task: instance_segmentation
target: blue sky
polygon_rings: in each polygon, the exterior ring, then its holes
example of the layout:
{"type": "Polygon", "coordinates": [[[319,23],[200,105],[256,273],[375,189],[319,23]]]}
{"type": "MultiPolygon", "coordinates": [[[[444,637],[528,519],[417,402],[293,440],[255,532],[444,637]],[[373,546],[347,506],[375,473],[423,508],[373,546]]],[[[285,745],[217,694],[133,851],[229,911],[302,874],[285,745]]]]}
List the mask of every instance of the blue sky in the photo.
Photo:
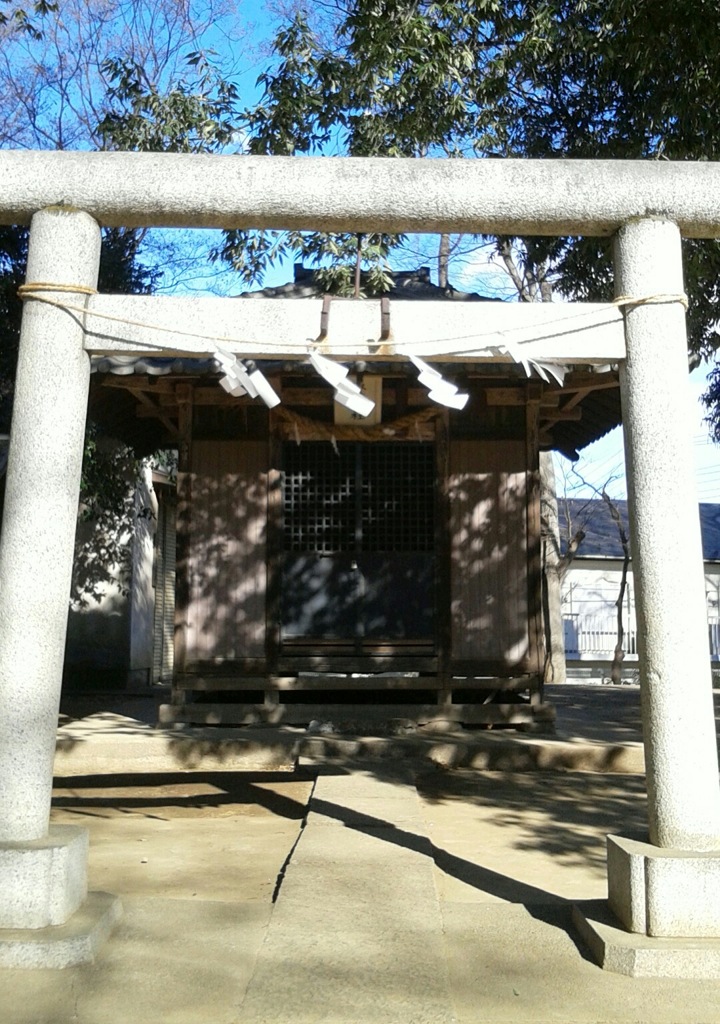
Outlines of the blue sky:
{"type": "MultiPolygon", "coordinates": [[[[688,384],[691,407],[696,415],[693,423],[692,445],[695,462],[695,474],[699,501],[720,503],[720,446],[710,440],[707,424],[703,423],[706,411],[699,400],[707,385],[706,378],[709,369],[707,365],[703,365],[690,374],[688,384]]],[[[576,464],[577,472],[590,484],[600,489],[607,485],[607,491],[611,497],[622,499],[627,498],[622,429],[618,427],[602,438],[582,451],[580,460],[576,464]]],[[[572,463],[556,454],[556,479],[558,494],[566,493],[574,497],[592,496],[592,488],[580,486],[578,479],[572,472],[572,463]]]]}
{"type": "MultiPolygon", "coordinates": [[[[244,103],[249,104],[260,100],[262,90],[256,83],[258,76],[269,65],[270,45],[279,21],[268,5],[256,0],[240,0],[236,14],[224,22],[220,22],[203,38],[203,44],[216,50],[234,65],[234,77],[244,103]]],[[[710,440],[700,397],[706,386],[707,365],[691,374],[689,385],[694,416],[692,444],[695,457],[699,501],[720,502],[720,447],[710,440]]],[[[599,487],[606,486],[613,497],[626,498],[622,429],[618,428],[582,452],[577,469],[590,484],[599,487]]],[[[514,289],[505,271],[496,264],[488,263],[486,256],[479,249],[456,261],[451,270],[451,282],[461,290],[476,291],[511,300],[514,296],[514,289]]],[[[197,280],[186,280],[179,291],[210,290],[225,294],[235,294],[243,289],[236,276],[216,266],[197,280]]],[[[432,257],[438,243],[430,237],[414,236],[408,240],[406,251],[394,259],[393,264],[397,269],[428,265],[434,266],[432,257]]],[[[263,283],[267,285],[279,284],[292,278],[292,266],[286,261],[270,269],[263,283]]],[[[557,463],[559,489],[567,479],[567,486],[578,486],[577,478],[571,476],[572,465],[558,456],[557,463]]],[[[195,244],[207,247],[209,238],[218,238],[220,233],[194,233],[195,244]]],[[[589,490],[580,488],[574,492],[579,496],[589,490]]]]}

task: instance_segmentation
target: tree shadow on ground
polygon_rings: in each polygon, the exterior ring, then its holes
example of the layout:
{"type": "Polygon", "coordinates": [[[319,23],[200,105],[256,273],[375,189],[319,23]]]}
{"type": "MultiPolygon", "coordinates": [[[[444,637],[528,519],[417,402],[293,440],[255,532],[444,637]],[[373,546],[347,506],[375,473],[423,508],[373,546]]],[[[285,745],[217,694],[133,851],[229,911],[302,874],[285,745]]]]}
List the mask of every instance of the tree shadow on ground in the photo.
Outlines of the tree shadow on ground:
{"type": "Polygon", "coordinates": [[[281,792],[282,784],[312,782],[315,776],[311,771],[299,769],[294,772],[265,772],[245,773],[204,771],[159,773],[136,773],[121,775],[94,775],[55,777],[53,807],[80,813],[100,812],[104,809],[153,817],[155,809],[166,809],[171,817],[173,810],[216,810],[220,812],[236,807],[240,815],[245,808],[258,807],[269,814],[290,820],[301,820],[307,815],[307,803],[281,792]]]}
{"type": "MultiPolygon", "coordinates": [[[[210,772],[76,776],[56,779],[53,806],[81,814],[97,814],[105,810],[156,817],[163,808],[171,818],[175,809],[228,811],[235,806],[239,815],[251,805],[288,820],[304,820],[310,811],[387,842],[431,857],[441,871],[490,895],[513,902],[564,902],[563,897],[462,857],[430,840],[426,835],[314,795],[308,804],[296,794],[282,793],[283,784],[314,781],[319,772],[305,767],[293,773],[254,773],[210,772]]],[[[604,869],[604,855],[599,838],[609,832],[641,832],[645,830],[645,800],[643,778],[624,775],[619,785],[615,777],[536,772],[520,774],[419,771],[417,778],[418,793],[428,805],[461,804],[467,817],[467,834],[511,828],[516,837],[510,843],[515,850],[541,853],[567,866],[582,865],[604,869]]],[[[402,781],[396,771],[380,769],[373,774],[393,783],[402,781]]]]}
{"type": "Polygon", "coordinates": [[[589,865],[605,869],[605,851],[597,839],[609,833],[628,833],[639,834],[647,832],[646,790],[644,775],[611,775],[581,772],[536,772],[515,773],[458,771],[451,773],[427,772],[418,774],[418,794],[430,805],[462,804],[469,824],[482,821],[490,831],[512,829],[515,836],[511,846],[518,851],[539,852],[566,866],[589,865]]]}

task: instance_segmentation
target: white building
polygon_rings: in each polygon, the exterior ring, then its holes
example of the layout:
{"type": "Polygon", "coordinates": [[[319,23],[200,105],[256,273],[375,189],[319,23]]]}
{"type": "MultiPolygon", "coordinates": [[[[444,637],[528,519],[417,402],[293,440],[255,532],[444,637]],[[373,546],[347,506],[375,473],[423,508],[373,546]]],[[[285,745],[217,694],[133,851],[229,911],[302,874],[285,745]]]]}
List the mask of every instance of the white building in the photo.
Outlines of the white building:
{"type": "MultiPolygon", "coordinates": [[[[558,507],[562,549],[566,549],[569,541],[580,529],[586,534],[562,582],[561,601],[566,658],[569,676],[607,677],[618,635],[618,601],[622,579],[623,549],[619,531],[604,500],[558,499],[558,507]]],[[[714,664],[720,662],[720,504],[701,503],[699,507],[703,548],[711,657],[714,664]]],[[[622,608],[625,653],[623,678],[636,680],[638,665],[635,589],[631,561],[629,566],[622,608]]],[[[614,501],[628,536],[627,501],[614,501]]]]}

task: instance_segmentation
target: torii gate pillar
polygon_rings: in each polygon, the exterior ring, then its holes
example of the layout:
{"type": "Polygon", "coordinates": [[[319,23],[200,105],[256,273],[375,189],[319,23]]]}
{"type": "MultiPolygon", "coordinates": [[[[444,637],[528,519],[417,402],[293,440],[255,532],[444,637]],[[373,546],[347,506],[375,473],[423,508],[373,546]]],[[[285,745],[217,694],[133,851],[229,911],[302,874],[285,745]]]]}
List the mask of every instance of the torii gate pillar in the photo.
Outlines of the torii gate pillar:
{"type": "MultiPolygon", "coordinates": [[[[83,349],[83,328],[78,319],[46,303],[29,302],[24,310],[18,362],[0,558],[0,743],[0,928],[17,930],[0,938],[0,967],[61,967],[91,959],[95,948],[119,913],[119,902],[103,893],[87,897],[87,830],[71,826],[49,826],[53,770],[90,373],[89,358],[83,349]],[[64,927],[82,906],[81,920],[64,927]]],[[[53,297],[81,304],[96,287],[100,254],[100,228],[94,219],[82,212],[58,208],[40,211],[32,218],[27,277],[53,297]]]]}
{"type": "Polygon", "coordinates": [[[625,224],[615,238],[616,296],[647,301],[625,305],[626,359],[620,373],[634,577],[636,589],[642,715],[647,776],[649,836],[634,837],[608,836],[609,907],[628,931],[651,940],[614,944],[601,925],[589,939],[596,952],[604,939],[603,965],[627,974],[720,977],[720,796],[700,528],[693,468],[688,396],[683,384],[688,374],[680,232],[675,224],[662,218],[645,218],[625,224]]]}

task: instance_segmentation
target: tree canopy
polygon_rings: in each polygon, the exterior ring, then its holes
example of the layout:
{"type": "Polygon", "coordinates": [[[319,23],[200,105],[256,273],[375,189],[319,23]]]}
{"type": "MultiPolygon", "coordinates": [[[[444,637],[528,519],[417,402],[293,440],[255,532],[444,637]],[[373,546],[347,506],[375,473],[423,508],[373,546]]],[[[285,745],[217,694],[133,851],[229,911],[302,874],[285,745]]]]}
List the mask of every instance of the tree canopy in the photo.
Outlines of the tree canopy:
{"type": "MultiPolygon", "coordinates": [[[[669,159],[715,159],[720,149],[716,86],[720,72],[720,52],[714,42],[720,26],[720,7],[706,0],[692,6],[667,0],[540,0],[531,3],[497,0],[431,2],[400,0],[340,0],[333,4],[297,9],[275,38],[273,65],[260,76],[264,97],[247,114],[250,153],[335,153],[415,157],[444,155],[449,158],[542,157],[669,159]]],[[[522,300],[546,299],[552,286],[567,297],[602,300],[612,298],[612,274],[608,239],[495,239],[495,251],[508,268],[522,300]]],[[[685,242],[687,285],[692,300],[689,324],[692,350],[707,355],[715,350],[720,248],[718,242],[685,242]]],[[[230,236],[222,254],[245,271],[278,254],[272,245],[237,234],[230,236]]]]}
{"type": "MultiPolygon", "coordinates": [[[[234,131],[229,112],[238,98],[233,85],[220,75],[200,48],[215,24],[232,11],[232,0],[209,0],[200,6],[187,0],[68,0],[61,4],[45,0],[0,0],[0,94],[6,114],[0,126],[0,145],[16,148],[136,148],[183,151],[223,147],[234,131]]],[[[22,305],[17,297],[27,258],[27,229],[0,227],[0,428],[8,428],[22,305]]],[[[99,288],[110,291],[142,293],[156,289],[162,276],[162,260],[154,257],[146,232],[104,229],[99,288]]]]}
{"type": "MultiPolygon", "coordinates": [[[[173,0],[71,0],[59,10],[53,3],[0,0],[1,30],[13,38],[0,59],[0,88],[9,100],[22,94],[22,113],[4,127],[4,144],[91,145],[107,148],[298,154],[308,153],[460,158],[529,157],[674,159],[716,159],[720,154],[717,83],[720,76],[720,7],[712,0],[687,4],[672,0],[437,0],[333,0],[293,3],[281,21],[258,81],[262,96],[244,108],[228,53],[215,57],[203,46],[211,19],[228,13],[213,0],[200,16],[190,4],[173,0]],[[81,78],[78,64],[61,56],[73,42],[92,71],[92,81],[81,78]],[[24,52],[19,75],[9,73],[24,52]]],[[[358,253],[374,290],[389,287],[389,259],[398,260],[410,240],[389,235],[342,236],[313,233],[228,232],[213,257],[236,270],[247,285],[260,282],[269,265],[281,257],[303,259],[319,267],[327,286],[348,292],[358,253]]],[[[439,265],[484,241],[525,302],[549,298],[554,290],[567,297],[602,300],[612,297],[612,272],[608,239],[456,239],[441,241],[439,265]]],[[[717,242],[686,241],[685,250],[691,349],[700,356],[715,352],[720,248],[717,242]]]]}
{"type": "MultiPolygon", "coordinates": [[[[63,43],[71,29],[97,49],[101,40],[92,39],[93,24],[81,25],[70,18],[71,4],[64,8],[65,28],[61,23],[55,4],[38,2],[27,8],[5,2],[0,7],[0,36],[7,45],[0,54],[0,89],[10,113],[0,130],[4,145],[62,146],[69,141],[89,143],[99,136],[89,131],[95,97],[85,92],[90,66],[80,73],[81,63],[75,54],[62,61],[63,43]],[[29,55],[42,53],[46,63],[33,66],[29,55]],[[13,62],[12,52],[28,56],[28,64],[13,62]],[[65,93],[67,105],[60,101],[65,93]],[[50,27],[50,39],[44,36],[50,27]]],[[[131,551],[125,540],[133,522],[134,506],[129,484],[138,468],[132,451],[101,438],[93,423],[87,425],[80,498],[80,519],[87,523],[77,543],[71,600],[84,604],[101,598],[104,584],[114,582],[124,586],[129,579],[131,551]]],[[[29,233],[26,227],[0,227],[0,431],[6,433],[10,427],[22,308],[17,288],[24,282],[29,233]]],[[[143,234],[132,230],[104,229],[99,272],[99,289],[119,293],[148,293],[154,288],[160,273],[145,264],[142,256],[143,234]]],[[[87,57],[86,46],[79,47],[87,57]]]]}

